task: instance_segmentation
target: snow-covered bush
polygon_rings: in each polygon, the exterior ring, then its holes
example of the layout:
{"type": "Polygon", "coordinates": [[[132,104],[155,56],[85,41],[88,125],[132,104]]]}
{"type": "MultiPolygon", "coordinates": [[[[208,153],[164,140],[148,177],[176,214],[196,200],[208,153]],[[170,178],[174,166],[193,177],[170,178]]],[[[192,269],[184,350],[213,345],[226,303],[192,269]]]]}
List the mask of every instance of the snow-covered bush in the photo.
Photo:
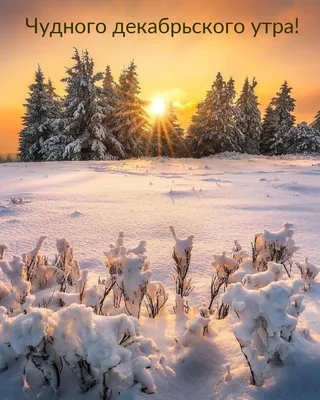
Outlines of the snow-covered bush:
{"type": "Polygon", "coordinates": [[[5,251],[7,250],[8,246],[6,244],[2,244],[1,246],[0,244],[0,259],[1,261],[4,257],[5,251]]]}
{"type": "MultiPolygon", "coordinates": [[[[112,286],[114,297],[114,307],[119,309],[123,297],[125,308],[129,314],[139,318],[142,302],[146,294],[146,305],[148,311],[156,315],[163,306],[166,301],[166,297],[163,286],[161,290],[158,284],[159,292],[154,298],[152,293],[147,294],[147,289],[151,276],[150,264],[147,260],[146,252],[147,241],[142,241],[134,248],[127,249],[124,245],[124,233],[120,232],[115,244],[111,244],[109,251],[104,253],[106,258],[105,261],[110,277],[110,281],[107,280],[108,286],[112,286]],[[164,296],[164,302],[161,300],[161,296],[164,296]],[[158,298],[158,306],[156,303],[158,298]]],[[[149,289],[152,291],[152,284],[149,289]]]]}
{"type": "Polygon", "coordinates": [[[235,336],[246,359],[250,369],[253,384],[259,386],[263,384],[269,362],[277,363],[281,362],[285,362],[291,350],[291,346],[290,341],[297,324],[297,317],[293,315],[292,309],[294,306],[293,302],[297,300],[296,294],[301,286],[301,280],[294,280],[290,281],[282,281],[272,282],[260,289],[247,289],[240,283],[230,284],[223,296],[222,301],[232,307],[240,320],[234,324],[233,329],[235,336]]]}
{"type": "Polygon", "coordinates": [[[230,275],[229,278],[229,283],[232,283],[241,282],[245,276],[245,275],[249,274],[253,274],[257,272],[255,268],[254,269],[253,259],[250,257],[245,257],[240,264],[237,270],[230,275]]]}
{"type": "Polygon", "coordinates": [[[243,285],[248,289],[257,289],[268,285],[269,283],[280,280],[283,275],[283,265],[271,262],[267,262],[267,271],[258,272],[254,274],[246,274],[242,281],[243,285]]]}
{"type": "Polygon", "coordinates": [[[136,305],[138,297],[141,297],[138,301],[139,311],[132,311],[138,314],[139,316],[141,303],[145,293],[146,293],[147,275],[150,277],[151,270],[147,273],[142,273],[149,270],[149,265],[144,255],[146,252],[147,241],[142,240],[137,247],[128,250],[124,245],[124,232],[120,232],[118,238],[115,243],[109,245],[109,251],[105,252],[105,263],[112,282],[108,282],[108,286],[112,285],[113,293],[113,304],[115,308],[119,308],[122,300],[123,294],[125,294],[125,304],[129,312],[131,306],[136,305]],[[136,299],[131,298],[132,294],[137,289],[136,295],[137,295],[136,299]],[[132,260],[128,262],[128,256],[132,260]],[[130,288],[131,283],[135,287],[130,288]]]}
{"type": "MultiPolygon", "coordinates": [[[[30,294],[31,288],[31,283],[27,279],[27,272],[25,263],[22,261],[21,257],[13,257],[13,260],[9,262],[4,260],[0,261],[0,268],[7,277],[9,278],[11,285],[10,295],[6,296],[5,303],[3,304],[7,309],[10,314],[23,312],[23,305],[27,296],[30,294]]],[[[2,286],[2,292],[4,292],[4,283],[2,286]]]]}
{"type": "Polygon", "coordinates": [[[252,245],[253,260],[254,266],[257,271],[265,271],[267,268],[267,263],[270,261],[283,265],[289,277],[290,276],[292,265],[292,255],[299,249],[292,238],[294,233],[293,224],[286,222],[281,230],[273,233],[266,230],[262,233],[256,234],[253,246],[252,245]]]}
{"type": "Polygon", "coordinates": [[[168,299],[168,296],[162,283],[158,281],[153,281],[150,279],[147,286],[147,291],[145,297],[145,302],[148,314],[150,318],[154,318],[161,313],[165,312],[165,305],[168,299]]]}
{"type": "Polygon", "coordinates": [[[146,293],[149,280],[151,276],[151,271],[145,256],[138,256],[133,254],[120,255],[121,259],[123,273],[122,274],[122,283],[121,288],[126,308],[129,314],[139,318],[142,301],[146,293]]]}
{"type": "Polygon", "coordinates": [[[187,297],[193,289],[192,282],[192,278],[187,276],[189,270],[194,236],[190,235],[185,239],[178,239],[176,235],[175,230],[173,226],[169,226],[169,228],[175,241],[175,245],[173,249],[173,254],[172,256],[175,262],[173,278],[174,277],[176,289],[176,301],[175,312],[178,313],[184,312],[184,310],[188,310],[188,307],[183,297],[187,297]]]}
{"type": "Polygon", "coordinates": [[[22,256],[23,262],[24,262],[26,266],[27,280],[33,283],[38,278],[37,275],[37,269],[42,267],[45,262],[44,258],[40,255],[40,252],[42,247],[44,243],[47,238],[46,236],[41,236],[38,241],[35,248],[31,251],[23,254],[22,256]]]}
{"type": "Polygon", "coordinates": [[[22,204],[23,202],[23,198],[19,197],[11,197],[10,200],[11,203],[14,204],[22,204]]]}
{"type": "Polygon", "coordinates": [[[60,290],[65,291],[67,281],[71,285],[76,285],[81,276],[81,272],[79,264],[75,257],[73,248],[70,244],[68,240],[64,238],[58,239],[56,244],[57,248],[58,254],[55,261],[55,266],[62,271],[61,278],[61,286],[60,290]]]}
{"type": "Polygon", "coordinates": [[[188,324],[184,333],[181,339],[181,344],[185,347],[189,347],[194,345],[202,339],[208,331],[208,327],[210,320],[209,316],[205,316],[201,315],[197,316],[192,319],[188,321],[188,324]]]}
{"type": "MultiPolygon", "coordinates": [[[[194,305],[189,308],[187,297],[193,288],[191,279],[188,275],[194,236],[190,236],[183,241],[177,238],[174,228],[170,227],[175,242],[173,256],[175,262],[174,279],[176,284],[175,315],[169,316],[166,310],[168,295],[162,283],[151,279],[152,273],[146,254],[148,244],[143,240],[135,247],[126,247],[123,231],[105,254],[108,276],[93,286],[90,282],[88,269],[81,270],[70,242],[64,238],[57,241],[58,254],[52,264],[41,252],[46,237],[41,237],[33,250],[9,261],[4,260],[6,246],[0,246],[0,268],[11,284],[0,282],[0,370],[8,368],[16,359],[24,357],[40,371],[55,393],[59,391],[62,368],[64,364],[71,371],[83,392],[100,387],[101,399],[122,398],[120,394],[128,390],[139,391],[150,394],[155,392],[154,372],[173,375],[173,371],[166,364],[166,357],[160,354],[154,342],[141,336],[138,318],[142,315],[141,321],[145,323],[147,315],[151,318],[167,315],[166,322],[175,322],[175,347],[172,353],[173,359],[179,352],[190,353],[185,348],[193,347],[200,343],[210,346],[211,334],[211,324],[216,323],[210,319],[215,301],[217,318],[223,318],[230,314],[223,325],[238,318],[233,325],[234,333],[251,371],[252,383],[262,385],[270,370],[270,365],[288,362],[294,339],[297,320],[304,309],[303,296],[299,291],[303,285],[307,291],[319,270],[306,260],[304,264],[297,263],[302,279],[291,279],[290,274],[293,254],[298,249],[293,240],[292,224],[286,223],[281,231],[274,233],[266,232],[256,235],[252,259],[236,240],[231,257],[225,253],[214,255],[210,303],[198,308],[194,305]],[[113,300],[107,296],[113,291],[113,300]]],[[[162,326],[161,321],[148,321],[151,329],[162,326]]],[[[224,380],[231,380],[230,368],[224,380]]]]}
{"type": "Polygon", "coordinates": [[[249,257],[249,254],[244,250],[243,250],[241,245],[236,239],[234,242],[234,246],[232,250],[233,250],[233,257],[237,262],[239,265],[245,258],[249,257]]]}
{"type": "Polygon", "coordinates": [[[122,295],[121,285],[122,281],[122,266],[120,257],[120,250],[124,254],[126,249],[123,247],[124,241],[124,233],[120,231],[118,238],[114,244],[110,244],[109,247],[110,247],[109,251],[104,253],[105,257],[105,263],[113,284],[114,306],[115,308],[119,308],[121,303],[122,295]]]}
{"type": "MultiPolygon", "coordinates": [[[[221,287],[224,291],[228,285],[229,276],[238,268],[238,262],[233,258],[226,256],[226,252],[223,252],[222,255],[214,255],[214,262],[211,264],[214,268],[214,273],[212,277],[211,288],[211,298],[210,303],[208,308],[210,312],[212,309],[214,299],[219,295],[221,287]]],[[[225,318],[228,312],[228,308],[222,303],[217,303],[217,314],[218,318],[225,318]]]]}
{"type": "Polygon", "coordinates": [[[111,279],[107,279],[109,280],[105,280],[104,285],[104,290],[102,295],[100,299],[99,300],[98,308],[96,313],[99,315],[107,315],[107,312],[105,308],[105,301],[109,293],[110,293],[114,286],[116,282],[111,279]]]}
{"type": "Polygon", "coordinates": [[[311,285],[315,278],[318,274],[319,272],[319,268],[309,262],[307,256],[304,261],[304,263],[296,262],[296,266],[297,266],[299,270],[304,283],[304,290],[307,291],[311,289],[311,285]]]}
{"type": "Polygon", "coordinates": [[[130,315],[139,316],[142,300],[147,291],[157,307],[157,313],[161,310],[167,298],[163,285],[159,282],[152,282],[147,288],[151,273],[145,254],[147,242],[141,241],[137,248],[127,251],[120,242],[119,251],[114,253],[114,263],[121,268],[121,280],[106,279],[104,288],[101,293],[101,285],[89,285],[88,270],[81,271],[78,263],[74,257],[74,251],[66,239],[57,240],[58,255],[53,265],[39,252],[46,237],[41,237],[33,251],[25,253],[22,257],[14,257],[12,261],[0,260],[0,267],[10,280],[11,287],[0,281],[0,370],[10,367],[11,363],[23,355],[27,361],[22,371],[26,380],[26,367],[30,361],[42,374],[55,393],[59,391],[62,368],[64,364],[72,371],[82,391],[87,391],[96,385],[100,385],[101,400],[109,400],[113,392],[118,393],[127,391],[131,387],[149,394],[154,393],[156,389],[153,374],[158,371],[162,374],[175,374],[166,364],[166,357],[160,353],[152,340],[143,338],[137,319],[130,315]],[[120,285],[128,315],[106,316],[105,299],[116,283],[120,285]],[[40,303],[42,289],[52,286],[52,293],[40,303]],[[52,279],[43,280],[50,270],[52,279]],[[161,295],[165,300],[162,305],[161,295]]]}
{"type": "Polygon", "coordinates": [[[150,370],[151,362],[148,358],[149,354],[158,361],[162,357],[145,344],[149,342],[141,336],[137,320],[124,314],[111,317],[101,317],[94,314],[92,309],[81,305],[74,304],[55,312],[44,309],[30,309],[28,313],[9,318],[4,307],[0,307],[0,356],[0,366],[5,367],[7,362],[4,357],[12,358],[23,355],[40,370],[56,393],[60,385],[60,376],[63,360],[75,376],[82,391],[85,392],[97,384],[101,386],[101,398],[105,400],[110,398],[112,390],[125,391],[133,385],[140,384],[141,390],[147,393],[153,393],[155,389],[155,383],[150,370]],[[4,343],[11,347],[4,350],[4,343]]]}

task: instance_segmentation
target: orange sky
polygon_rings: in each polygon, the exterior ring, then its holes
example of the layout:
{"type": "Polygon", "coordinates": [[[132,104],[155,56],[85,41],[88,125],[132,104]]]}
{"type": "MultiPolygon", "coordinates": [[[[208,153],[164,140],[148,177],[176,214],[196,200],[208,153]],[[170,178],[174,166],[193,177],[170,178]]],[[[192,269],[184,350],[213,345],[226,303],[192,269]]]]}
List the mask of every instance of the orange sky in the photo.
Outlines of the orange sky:
{"type": "Polygon", "coordinates": [[[27,94],[28,85],[32,82],[38,62],[46,75],[53,80],[59,94],[63,94],[63,85],[60,81],[64,74],[64,68],[71,63],[72,47],[87,48],[96,63],[96,71],[103,70],[107,64],[111,65],[114,75],[117,79],[121,69],[133,59],[137,63],[143,98],[149,100],[164,93],[171,101],[179,102],[178,115],[182,123],[186,127],[198,101],[204,97],[218,71],[226,78],[232,75],[239,91],[246,76],[256,77],[259,83],[258,93],[262,111],[285,79],[294,87],[293,95],[297,100],[296,114],[298,121],[304,120],[311,121],[320,106],[320,81],[319,77],[320,45],[320,0],[160,0],[14,0],[0,0],[0,60],[1,89],[0,94],[0,152],[15,152],[17,148],[17,137],[23,112],[23,104],[27,94]],[[124,38],[120,35],[111,36],[116,22],[155,22],[164,17],[169,17],[171,21],[184,22],[243,22],[246,26],[246,33],[239,35],[234,34],[224,35],[178,35],[174,38],[160,34],[155,35],[133,34],[124,38]],[[106,22],[108,28],[105,34],[69,34],[61,38],[57,35],[43,38],[24,25],[26,16],[32,21],[35,16],[43,23],[58,21],[106,22]],[[299,34],[274,37],[265,34],[253,39],[249,22],[272,21],[288,22],[293,20],[299,17],[299,34]]]}

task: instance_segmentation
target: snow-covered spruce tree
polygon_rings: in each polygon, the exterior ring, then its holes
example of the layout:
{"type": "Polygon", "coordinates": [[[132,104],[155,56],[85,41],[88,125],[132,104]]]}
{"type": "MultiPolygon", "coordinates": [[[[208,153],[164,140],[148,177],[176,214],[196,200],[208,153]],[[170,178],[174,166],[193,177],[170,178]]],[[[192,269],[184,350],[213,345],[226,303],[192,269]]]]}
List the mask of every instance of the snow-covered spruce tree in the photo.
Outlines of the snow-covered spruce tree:
{"type": "Polygon", "coordinates": [[[285,144],[286,152],[290,154],[294,154],[299,153],[301,154],[306,153],[320,153],[320,130],[316,129],[311,125],[309,125],[305,122],[303,122],[292,128],[283,136],[283,140],[285,144]]]}
{"type": "Polygon", "coordinates": [[[320,110],[319,110],[316,115],[313,122],[312,121],[311,126],[315,129],[320,130],[320,110]]]}
{"type": "Polygon", "coordinates": [[[287,80],[285,81],[276,96],[271,101],[269,106],[266,110],[266,114],[262,126],[263,130],[260,143],[260,149],[263,154],[269,154],[273,155],[282,154],[287,152],[286,147],[287,144],[284,141],[284,137],[294,125],[295,121],[295,117],[292,113],[295,108],[295,99],[292,98],[291,94],[292,88],[288,86],[287,80]]]}
{"type": "Polygon", "coordinates": [[[43,143],[42,154],[44,160],[49,161],[60,161],[64,158],[62,157],[66,146],[66,139],[63,135],[63,125],[62,121],[63,111],[63,106],[62,99],[55,93],[55,89],[52,84],[51,80],[49,78],[47,88],[49,97],[54,111],[51,120],[51,131],[49,136],[47,140],[43,143]]]}
{"type": "Polygon", "coordinates": [[[107,112],[103,122],[107,132],[105,143],[108,150],[108,153],[116,158],[125,158],[125,151],[122,145],[117,138],[113,133],[116,126],[115,116],[115,112],[117,105],[117,97],[119,93],[118,87],[113,78],[110,65],[108,65],[105,70],[103,79],[102,84],[102,103],[105,108],[107,112]]]}
{"type": "Polygon", "coordinates": [[[197,113],[192,118],[192,123],[188,131],[188,138],[189,146],[194,156],[199,157],[207,156],[226,151],[241,151],[240,143],[243,135],[236,125],[236,120],[237,110],[233,103],[236,94],[234,86],[234,81],[231,77],[228,83],[224,81],[222,76],[219,72],[210,91],[207,92],[206,99],[202,102],[198,104],[197,113]]]}
{"type": "Polygon", "coordinates": [[[237,127],[243,134],[241,146],[242,151],[251,154],[259,154],[259,145],[262,128],[261,125],[261,118],[258,99],[255,93],[255,89],[257,82],[254,78],[251,84],[248,78],[246,78],[240,95],[236,103],[236,107],[238,108],[237,123],[237,127]]]}
{"type": "Polygon", "coordinates": [[[94,62],[89,56],[88,51],[84,51],[80,54],[75,48],[73,58],[75,65],[66,69],[67,76],[61,80],[67,84],[64,102],[63,129],[63,138],[53,138],[60,146],[61,140],[67,143],[63,156],[67,160],[103,160],[110,156],[106,144],[110,138],[110,133],[104,125],[104,120],[110,109],[104,106],[102,100],[102,88],[97,86],[97,83],[103,79],[103,73],[94,74],[94,62]]]}
{"type": "Polygon", "coordinates": [[[176,298],[175,313],[180,315],[184,313],[189,311],[189,307],[187,299],[186,299],[194,288],[192,285],[192,278],[187,276],[190,266],[194,235],[190,235],[185,239],[178,239],[176,235],[175,230],[173,226],[169,226],[169,228],[175,241],[175,244],[173,248],[173,254],[172,256],[175,262],[174,271],[173,277],[175,281],[176,291],[176,298]]]}
{"type": "Polygon", "coordinates": [[[278,118],[271,104],[269,104],[265,111],[265,112],[262,124],[262,133],[261,133],[259,146],[261,154],[269,154],[271,144],[278,125],[278,118]]]}
{"type": "MultiPolygon", "coordinates": [[[[188,129],[186,135],[186,140],[189,151],[191,156],[196,156],[197,153],[199,158],[200,157],[207,155],[207,154],[202,147],[201,152],[198,146],[198,142],[197,138],[200,137],[200,126],[205,120],[206,113],[205,108],[205,100],[198,103],[196,107],[197,109],[196,113],[192,116],[191,120],[191,124],[188,129]]],[[[208,92],[207,95],[208,97],[208,92]]]]}
{"type": "Polygon", "coordinates": [[[146,102],[139,98],[140,90],[136,64],[132,61],[128,67],[122,71],[119,80],[119,85],[117,85],[117,92],[115,108],[113,117],[114,119],[114,125],[112,132],[115,138],[120,142],[124,149],[126,157],[140,157],[144,155],[145,151],[149,126],[146,109],[145,111],[146,102]]]}
{"type": "Polygon", "coordinates": [[[179,123],[172,103],[169,103],[168,107],[164,116],[157,117],[151,129],[149,140],[147,147],[147,155],[155,157],[159,156],[172,157],[181,157],[187,154],[184,136],[184,132],[179,123]]]}
{"type": "Polygon", "coordinates": [[[39,65],[35,75],[35,82],[29,86],[29,95],[25,105],[26,111],[23,117],[23,128],[19,135],[19,153],[22,161],[41,161],[46,158],[43,152],[44,142],[53,134],[53,122],[55,119],[60,117],[60,103],[51,82],[45,83],[45,77],[39,65]]]}

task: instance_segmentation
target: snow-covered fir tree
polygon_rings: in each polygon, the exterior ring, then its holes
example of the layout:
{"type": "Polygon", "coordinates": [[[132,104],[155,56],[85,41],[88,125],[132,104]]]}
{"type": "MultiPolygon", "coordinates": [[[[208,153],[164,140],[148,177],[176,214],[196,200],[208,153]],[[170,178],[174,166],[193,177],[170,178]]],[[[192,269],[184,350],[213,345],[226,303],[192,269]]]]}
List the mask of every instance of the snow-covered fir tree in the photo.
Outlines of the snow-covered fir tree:
{"type": "Polygon", "coordinates": [[[76,48],[72,58],[76,64],[66,70],[67,76],[61,80],[67,84],[66,92],[67,94],[64,100],[63,133],[63,137],[67,144],[62,158],[69,160],[103,160],[110,156],[105,143],[112,141],[111,134],[107,130],[104,124],[104,119],[110,110],[102,104],[102,88],[97,86],[97,83],[103,79],[103,73],[94,74],[94,61],[90,58],[87,50],[80,54],[76,48]]]}
{"type": "Polygon", "coordinates": [[[105,71],[102,84],[103,89],[102,92],[102,105],[106,108],[107,112],[106,116],[103,123],[108,133],[106,137],[106,145],[110,154],[118,158],[125,158],[125,152],[123,147],[121,144],[113,134],[116,125],[115,120],[115,110],[117,106],[118,87],[113,78],[110,65],[108,65],[105,71]]]}
{"type": "Polygon", "coordinates": [[[263,128],[263,132],[261,136],[260,147],[262,153],[267,154],[282,154],[286,152],[286,144],[284,141],[284,135],[286,135],[294,125],[295,121],[295,116],[292,114],[295,108],[295,99],[292,98],[291,94],[292,88],[288,86],[287,80],[285,81],[276,96],[271,101],[269,106],[266,111],[265,119],[262,126],[263,128]]]}
{"type": "MultiPolygon", "coordinates": [[[[197,109],[196,113],[192,116],[191,120],[191,124],[188,129],[186,138],[186,142],[191,156],[198,154],[198,157],[209,154],[209,152],[206,152],[202,145],[200,150],[199,146],[199,142],[197,141],[197,137],[199,137],[201,132],[200,126],[202,125],[205,120],[206,115],[205,106],[205,100],[199,102],[196,107],[197,109]]],[[[208,97],[208,92],[207,95],[208,97]]]]}
{"type": "Polygon", "coordinates": [[[237,110],[233,104],[235,96],[234,81],[232,78],[226,83],[219,72],[210,91],[207,92],[206,100],[198,104],[197,113],[192,118],[192,123],[188,132],[188,140],[192,154],[197,157],[205,156],[226,151],[241,151],[240,142],[242,135],[236,124],[236,120],[237,110]]]}
{"type": "Polygon", "coordinates": [[[58,161],[62,159],[62,155],[64,151],[66,144],[65,138],[62,138],[58,143],[57,138],[57,131],[59,140],[61,136],[62,118],[63,112],[62,101],[60,97],[56,93],[51,80],[48,79],[47,89],[53,112],[50,122],[51,126],[50,134],[47,140],[43,143],[42,152],[43,159],[49,161],[58,161]],[[57,147],[60,143],[60,148],[57,152],[57,147]]]}
{"type": "Polygon", "coordinates": [[[269,104],[265,111],[264,117],[262,123],[262,132],[260,138],[260,144],[259,142],[260,152],[263,154],[268,154],[269,150],[270,143],[274,136],[274,132],[275,132],[277,128],[278,120],[277,116],[274,110],[270,104],[269,104]]]}
{"type": "Polygon", "coordinates": [[[187,155],[187,150],[184,136],[184,132],[179,123],[172,103],[170,103],[165,115],[157,117],[152,127],[150,134],[149,143],[147,147],[148,156],[182,157],[187,155]]]}
{"type": "Polygon", "coordinates": [[[60,103],[50,80],[47,84],[45,81],[44,75],[39,65],[35,75],[35,82],[29,87],[30,89],[29,96],[25,103],[26,111],[23,120],[24,127],[19,135],[19,151],[21,160],[26,161],[42,161],[44,158],[44,142],[52,135],[53,129],[53,121],[59,117],[61,112],[60,103]]]}
{"type": "Polygon", "coordinates": [[[316,115],[313,122],[311,124],[312,127],[318,130],[320,130],[320,110],[319,110],[316,115]]]}
{"type": "Polygon", "coordinates": [[[286,148],[286,152],[290,154],[301,153],[320,153],[320,131],[316,129],[312,126],[309,126],[306,122],[302,122],[295,127],[292,127],[288,133],[284,135],[284,141],[286,148]]]}
{"type": "Polygon", "coordinates": [[[128,67],[122,71],[117,88],[117,97],[114,115],[114,120],[115,124],[112,133],[122,145],[125,150],[126,157],[139,157],[144,155],[145,151],[149,126],[146,110],[145,111],[146,102],[140,99],[140,90],[136,64],[132,61],[128,67]]]}
{"type": "Polygon", "coordinates": [[[243,140],[241,144],[242,151],[252,154],[259,154],[259,142],[262,129],[261,124],[261,117],[259,107],[258,109],[259,104],[257,96],[255,94],[255,89],[257,82],[254,78],[251,84],[248,78],[246,78],[243,87],[242,91],[236,103],[239,112],[237,120],[237,126],[243,135],[243,140]]]}

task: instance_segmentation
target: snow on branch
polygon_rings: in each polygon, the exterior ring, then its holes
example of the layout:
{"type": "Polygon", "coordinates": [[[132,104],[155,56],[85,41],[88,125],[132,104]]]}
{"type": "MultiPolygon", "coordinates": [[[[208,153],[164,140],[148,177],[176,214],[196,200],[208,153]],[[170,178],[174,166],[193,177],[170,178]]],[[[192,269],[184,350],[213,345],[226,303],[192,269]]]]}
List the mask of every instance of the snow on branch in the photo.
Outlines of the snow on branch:
{"type": "Polygon", "coordinates": [[[139,245],[131,249],[127,249],[124,245],[124,233],[120,232],[115,244],[111,244],[109,251],[104,253],[106,258],[105,262],[110,275],[114,298],[114,307],[119,310],[123,298],[125,307],[129,315],[139,318],[142,302],[147,292],[147,288],[151,275],[150,265],[145,254],[147,243],[146,241],[140,241],[139,245]]]}
{"type": "Polygon", "coordinates": [[[279,362],[284,363],[291,350],[290,342],[297,324],[297,318],[292,315],[292,307],[291,298],[296,295],[301,285],[301,280],[297,280],[272,282],[266,286],[260,289],[247,289],[240,283],[230,284],[222,298],[222,301],[232,307],[239,319],[233,326],[234,335],[239,343],[241,350],[245,357],[251,372],[251,383],[260,387],[263,383],[265,378],[268,365],[271,362],[279,362]]]}
{"type": "Polygon", "coordinates": [[[294,233],[293,224],[286,222],[281,230],[273,233],[266,230],[262,233],[256,233],[254,243],[252,246],[252,256],[255,268],[259,271],[265,271],[267,268],[267,263],[270,261],[280,264],[282,264],[288,276],[290,277],[292,266],[292,255],[299,249],[292,238],[294,233]]]}
{"type": "Polygon", "coordinates": [[[178,239],[176,235],[175,230],[173,226],[169,226],[169,228],[175,241],[175,245],[173,249],[173,254],[172,256],[175,262],[174,269],[174,273],[173,277],[175,282],[176,290],[176,300],[175,313],[183,313],[184,311],[188,311],[188,307],[187,302],[183,300],[191,293],[194,287],[192,285],[192,278],[187,276],[189,270],[194,236],[190,235],[185,239],[178,239]]]}
{"type": "Polygon", "coordinates": [[[148,315],[150,318],[154,318],[161,313],[163,313],[165,309],[165,305],[169,297],[165,290],[164,285],[160,282],[154,282],[150,279],[147,287],[147,291],[145,297],[145,302],[148,315]]]}
{"type": "Polygon", "coordinates": [[[1,244],[3,245],[0,245],[0,259],[1,261],[4,257],[4,255],[6,251],[8,248],[9,247],[5,244],[1,244]]]}
{"type": "Polygon", "coordinates": [[[311,288],[312,283],[318,274],[319,272],[319,268],[308,261],[308,260],[307,256],[304,261],[304,263],[296,262],[296,265],[300,272],[304,285],[304,290],[308,292],[311,288]]]}
{"type": "MultiPolygon", "coordinates": [[[[211,264],[214,268],[215,272],[212,277],[211,288],[211,298],[210,303],[208,309],[210,311],[212,310],[213,302],[219,294],[221,288],[225,291],[228,285],[229,276],[238,268],[238,262],[233,258],[226,256],[226,252],[223,252],[221,256],[219,255],[214,255],[214,262],[211,264]]],[[[220,303],[221,304],[217,304],[217,314],[219,319],[225,318],[228,312],[228,307],[220,303]]]]}

